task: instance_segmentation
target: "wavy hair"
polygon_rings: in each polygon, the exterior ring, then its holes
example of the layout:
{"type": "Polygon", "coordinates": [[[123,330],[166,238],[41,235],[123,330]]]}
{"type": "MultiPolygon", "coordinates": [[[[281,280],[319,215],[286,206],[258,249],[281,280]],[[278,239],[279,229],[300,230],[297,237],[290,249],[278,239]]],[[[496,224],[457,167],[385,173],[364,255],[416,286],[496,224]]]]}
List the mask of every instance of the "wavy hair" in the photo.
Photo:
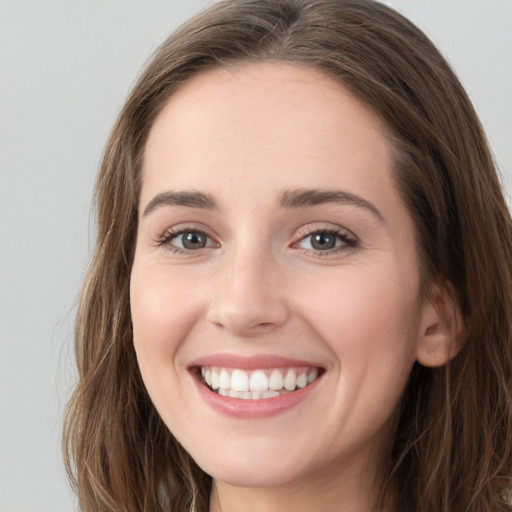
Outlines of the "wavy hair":
{"type": "Polygon", "coordinates": [[[462,320],[463,347],[452,362],[440,368],[426,368],[415,363],[401,403],[393,445],[384,465],[389,478],[381,499],[392,499],[396,510],[422,512],[509,512],[512,469],[512,222],[483,130],[464,89],[441,54],[418,28],[394,10],[371,0],[225,0],[214,4],[181,27],[158,49],[139,78],[120,113],[105,150],[97,181],[97,242],[83,285],[76,321],[75,345],[78,381],[67,407],[63,444],[66,463],[82,512],[206,512],[212,479],[200,469],[163,424],[144,387],[133,350],[129,298],[129,285],[136,231],[142,157],[149,130],[167,100],[182,84],[211,67],[272,60],[313,67],[341,83],[383,120],[393,149],[395,181],[415,224],[424,291],[429,294],[434,283],[445,290],[462,320]]]}

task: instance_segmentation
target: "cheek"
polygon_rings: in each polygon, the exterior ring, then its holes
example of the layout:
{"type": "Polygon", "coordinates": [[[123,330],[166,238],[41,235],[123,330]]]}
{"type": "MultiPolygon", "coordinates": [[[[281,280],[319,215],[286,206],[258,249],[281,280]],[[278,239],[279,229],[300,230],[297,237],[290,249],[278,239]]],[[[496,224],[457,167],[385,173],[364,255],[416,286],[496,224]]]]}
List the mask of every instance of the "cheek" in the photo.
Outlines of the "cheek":
{"type": "Polygon", "coordinates": [[[132,320],[134,337],[133,341],[139,367],[143,381],[151,400],[169,429],[175,433],[193,431],[195,427],[192,422],[194,417],[190,412],[184,412],[184,398],[190,391],[187,378],[183,378],[188,373],[182,359],[179,355],[191,330],[195,328],[199,317],[198,298],[199,290],[192,284],[198,281],[169,277],[170,271],[165,272],[160,266],[138,265],[136,260],[133,267],[130,286],[132,320]]]}
{"type": "Polygon", "coordinates": [[[409,338],[415,332],[418,324],[420,303],[419,298],[419,282],[414,271],[409,272],[388,266],[384,268],[378,267],[374,269],[362,268],[343,269],[337,273],[333,272],[327,279],[320,279],[316,276],[302,281],[293,294],[301,298],[301,308],[309,313],[309,319],[331,339],[338,332],[352,338],[356,336],[375,346],[391,337],[397,341],[409,338]]]}
{"type": "Polygon", "coordinates": [[[419,327],[419,280],[415,279],[414,268],[411,273],[388,266],[385,272],[378,269],[370,273],[367,268],[359,272],[356,268],[325,281],[321,288],[312,281],[303,285],[301,293],[301,308],[308,323],[321,337],[333,353],[333,364],[338,365],[343,383],[351,388],[353,395],[361,396],[368,390],[368,399],[372,398],[372,393],[380,394],[386,388],[389,392],[388,397],[392,401],[399,397],[415,359],[419,327]]]}
{"type": "MultiPolygon", "coordinates": [[[[370,286],[365,286],[361,283],[343,291],[337,291],[323,304],[329,304],[328,310],[324,309],[324,316],[317,315],[317,329],[323,329],[323,336],[333,352],[339,369],[339,377],[333,402],[341,404],[341,410],[351,412],[342,416],[347,434],[352,433],[354,439],[370,438],[380,429],[385,436],[398,405],[415,360],[417,324],[416,296],[408,296],[407,290],[392,286],[376,277],[370,286]]],[[[341,422],[339,413],[331,423],[336,426],[341,422]]]]}
{"type": "Polygon", "coordinates": [[[158,368],[162,360],[173,361],[176,352],[190,331],[190,326],[195,324],[198,316],[198,292],[193,280],[189,282],[177,282],[175,278],[171,279],[160,269],[140,266],[135,263],[132,272],[130,287],[130,300],[134,339],[134,345],[141,370],[145,381],[152,378],[159,372],[147,370],[158,368]]]}

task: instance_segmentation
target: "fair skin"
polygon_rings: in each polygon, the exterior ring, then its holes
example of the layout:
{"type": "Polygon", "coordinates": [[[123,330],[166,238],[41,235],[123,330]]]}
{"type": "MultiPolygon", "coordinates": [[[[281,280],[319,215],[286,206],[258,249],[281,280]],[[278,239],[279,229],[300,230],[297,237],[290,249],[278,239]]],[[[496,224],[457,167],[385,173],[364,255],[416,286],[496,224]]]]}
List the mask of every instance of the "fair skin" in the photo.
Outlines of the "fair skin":
{"type": "Polygon", "coordinates": [[[197,463],[214,479],[210,512],[332,511],[365,512],[373,510],[382,477],[379,460],[389,445],[395,412],[413,363],[442,364],[446,346],[437,309],[422,299],[413,224],[393,181],[389,143],[379,119],[341,86],[313,69],[278,63],[261,63],[205,72],[186,83],[171,98],[152,126],[145,150],[137,240],[131,280],[131,304],[135,349],[145,385],[164,422],[197,463]],[[292,382],[288,393],[283,386],[261,398],[260,383],[268,390],[273,372],[292,382]],[[220,374],[227,375],[226,397],[218,394],[220,374]]]}

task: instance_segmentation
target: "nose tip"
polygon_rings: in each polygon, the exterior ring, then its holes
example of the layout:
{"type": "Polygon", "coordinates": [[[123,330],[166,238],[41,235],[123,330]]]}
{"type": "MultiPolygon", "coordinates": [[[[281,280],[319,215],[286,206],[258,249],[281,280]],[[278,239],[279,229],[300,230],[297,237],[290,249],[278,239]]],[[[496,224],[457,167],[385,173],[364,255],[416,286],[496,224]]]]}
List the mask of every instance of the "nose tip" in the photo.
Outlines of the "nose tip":
{"type": "Polygon", "coordinates": [[[225,330],[238,337],[251,337],[266,333],[283,325],[289,317],[289,309],[285,299],[283,287],[277,284],[272,277],[274,273],[268,265],[263,268],[257,264],[250,267],[246,265],[235,270],[232,267],[225,279],[219,275],[218,285],[214,290],[211,304],[207,316],[208,321],[217,327],[225,330]]]}
{"type": "Polygon", "coordinates": [[[272,330],[280,326],[285,322],[286,312],[282,307],[280,312],[275,306],[271,310],[265,311],[255,304],[251,307],[246,307],[239,305],[237,308],[221,307],[212,308],[209,313],[208,318],[210,322],[220,328],[224,329],[234,335],[241,337],[251,337],[263,334],[272,330]]]}

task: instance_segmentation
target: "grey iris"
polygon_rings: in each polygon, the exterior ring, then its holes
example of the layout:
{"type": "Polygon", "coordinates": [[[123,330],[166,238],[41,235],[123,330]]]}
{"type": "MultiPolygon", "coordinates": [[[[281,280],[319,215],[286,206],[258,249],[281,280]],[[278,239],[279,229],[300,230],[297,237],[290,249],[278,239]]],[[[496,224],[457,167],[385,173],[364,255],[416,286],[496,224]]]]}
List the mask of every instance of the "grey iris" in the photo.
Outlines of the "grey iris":
{"type": "Polygon", "coordinates": [[[311,236],[311,244],[314,249],[321,250],[326,250],[334,248],[336,243],[336,239],[335,235],[328,233],[317,233],[311,236]]]}
{"type": "Polygon", "coordinates": [[[182,235],[182,244],[185,249],[200,249],[206,247],[206,237],[204,234],[196,232],[190,232],[182,235]]]}

